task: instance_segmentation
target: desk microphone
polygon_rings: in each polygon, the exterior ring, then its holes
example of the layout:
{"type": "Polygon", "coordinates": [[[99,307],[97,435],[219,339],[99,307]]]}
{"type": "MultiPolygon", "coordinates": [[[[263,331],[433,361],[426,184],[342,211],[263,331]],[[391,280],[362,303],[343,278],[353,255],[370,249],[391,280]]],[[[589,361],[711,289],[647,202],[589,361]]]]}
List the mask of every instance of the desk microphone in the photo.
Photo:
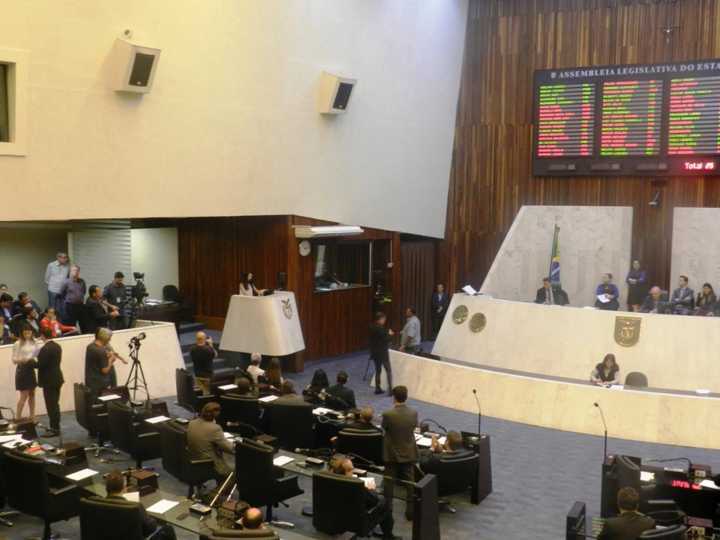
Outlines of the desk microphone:
{"type": "Polygon", "coordinates": [[[472,391],[477,405],[478,411],[478,436],[482,437],[481,423],[482,425],[482,414],[480,401],[477,395],[477,391],[478,390],[474,389],[472,391]]]}
{"type": "Polygon", "coordinates": [[[599,410],[604,429],[604,461],[607,457],[607,439],[608,435],[607,426],[603,411],[600,405],[596,402],[594,402],[594,406],[599,410]]]}

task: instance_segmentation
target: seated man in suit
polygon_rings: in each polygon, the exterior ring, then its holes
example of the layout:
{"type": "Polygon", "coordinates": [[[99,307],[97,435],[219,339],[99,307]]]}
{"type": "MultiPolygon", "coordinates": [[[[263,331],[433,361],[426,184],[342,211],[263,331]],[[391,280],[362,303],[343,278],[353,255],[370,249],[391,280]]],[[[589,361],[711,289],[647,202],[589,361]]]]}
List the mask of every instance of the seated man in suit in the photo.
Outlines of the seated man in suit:
{"type": "Polygon", "coordinates": [[[224,458],[224,453],[234,454],[234,448],[231,442],[225,438],[222,428],[216,422],[221,410],[220,404],[211,402],[204,405],[198,418],[191,420],[188,425],[187,434],[187,441],[192,459],[212,459],[214,463],[215,477],[218,483],[222,483],[228,475],[232,472],[232,468],[227,464],[224,458]]]}
{"type": "MultiPolygon", "coordinates": [[[[249,507],[244,513],[240,521],[243,530],[248,532],[255,531],[259,533],[268,531],[268,527],[264,523],[263,514],[261,510],[254,507],[249,507]]],[[[248,538],[253,537],[246,534],[242,537],[248,538]]]]}
{"type": "Polygon", "coordinates": [[[663,292],[660,287],[654,285],[650,290],[648,295],[643,302],[640,311],[644,313],[669,313],[669,307],[667,302],[663,297],[663,292]]]}
{"type": "MultiPolygon", "coordinates": [[[[366,483],[365,488],[365,499],[366,509],[371,509],[380,506],[384,509],[380,523],[380,527],[382,531],[382,538],[389,539],[396,539],[393,533],[394,521],[391,506],[388,505],[386,499],[377,493],[375,484],[370,483],[366,483]]],[[[341,476],[354,477],[353,471],[354,466],[351,460],[344,456],[338,454],[329,462],[329,467],[330,471],[341,476]]]]}
{"type": "Polygon", "coordinates": [[[349,377],[346,371],[339,371],[336,378],[337,384],[334,385],[327,388],[326,392],[330,397],[325,400],[330,408],[337,408],[341,410],[355,409],[357,407],[354,392],[352,389],[344,387],[349,377]]]}
{"type": "Polygon", "coordinates": [[[635,540],[645,531],[655,528],[655,523],[653,519],[638,512],[639,504],[639,494],[633,487],[626,487],[618,490],[617,502],[620,513],[619,517],[609,518],[604,521],[603,527],[597,538],[605,540],[635,540]]]}
{"type": "Polygon", "coordinates": [[[249,380],[243,377],[238,377],[236,381],[237,388],[232,390],[230,394],[234,395],[238,395],[244,397],[252,397],[257,398],[258,396],[257,391],[251,387],[251,384],[249,380]]]}
{"type": "MultiPolygon", "coordinates": [[[[138,503],[141,512],[142,522],[142,531],[145,538],[155,533],[152,539],[165,540],[174,540],[176,537],[174,530],[171,526],[163,525],[157,533],[154,532],[158,529],[158,524],[156,520],[148,516],[142,503],[138,503]]],[[[106,496],[109,499],[113,499],[126,500],[123,495],[126,489],[126,482],[125,477],[120,471],[114,470],[107,474],[105,478],[106,496]]]]}
{"type": "Polygon", "coordinates": [[[458,458],[467,457],[473,455],[472,451],[465,448],[461,434],[456,431],[449,431],[446,436],[446,441],[442,446],[439,442],[437,436],[433,436],[430,449],[421,453],[420,460],[420,468],[427,474],[437,474],[439,463],[445,458],[458,458]]]}
{"type": "Polygon", "coordinates": [[[382,433],[382,429],[372,423],[374,412],[372,407],[367,406],[362,408],[359,412],[355,414],[355,418],[353,422],[347,423],[346,428],[362,431],[370,431],[382,433]]]}
{"type": "Polygon", "coordinates": [[[554,305],[566,305],[570,302],[567,293],[561,288],[560,284],[552,285],[549,278],[545,277],[543,280],[543,286],[537,290],[535,303],[539,304],[554,305]]]}
{"type": "Polygon", "coordinates": [[[694,291],[688,286],[689,282],[687,276],[681,275],[679,279],[679,287],[673,291],[670,301],[673,314],[679,314],[686,315],[691,313],[694,308],[694,291]]]}

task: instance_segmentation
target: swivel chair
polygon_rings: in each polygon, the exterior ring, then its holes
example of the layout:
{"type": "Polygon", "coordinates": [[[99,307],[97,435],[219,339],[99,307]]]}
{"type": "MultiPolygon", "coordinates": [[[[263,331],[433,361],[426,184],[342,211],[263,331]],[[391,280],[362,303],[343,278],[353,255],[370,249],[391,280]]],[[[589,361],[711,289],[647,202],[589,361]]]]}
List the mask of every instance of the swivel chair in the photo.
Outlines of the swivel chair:
{"type": "Polygon", "coordinates": [[[135,461],[138,468],[142,468],[142,461],[161,457],[161,448],[160,435],[153,427],[142,420],[136,421],[135,414],[131,407],[123,403],[119,400],[111,401],[107,408],[111,440],[116,447],[130,454],[135,461]]]}
{"type": "Polygon", "coordinates": [[[96,540],[101,538],[105,540],[145,540],[142,528],[142,515],[139,503],[117,499],[111,499],[94,496],[89,498],[80,500],[80,518],[81,540],[96,540]]]}
{"type": "Polygon", "coordinates": [[[337,445],[337,449],[340,453],[358,456],[367,461],[377,465],[383,465],[383,442],[384,436],[381,431],[371,430],[361,430],[349,428],[344,428],[338,434],[337,445]]]}
{"type": "Polygon", "coordinates": [[[192,459],[187,444],[187,428],[174,421],[164,422],[160,428],[162,452],[162,468],[177,479],[188,485],[188,498],[192,498],[196,488],[215,477],[214,464],[212,459],[192,459]]]}

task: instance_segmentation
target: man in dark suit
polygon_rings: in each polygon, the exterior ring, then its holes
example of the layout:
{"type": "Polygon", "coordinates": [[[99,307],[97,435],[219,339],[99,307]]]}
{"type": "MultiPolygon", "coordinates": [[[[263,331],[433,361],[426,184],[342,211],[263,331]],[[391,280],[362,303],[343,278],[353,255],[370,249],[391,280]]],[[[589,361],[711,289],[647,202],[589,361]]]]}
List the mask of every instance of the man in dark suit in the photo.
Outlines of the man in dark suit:
{"type": "Polygon", "coordinates": [[[635,540],[645,531],[655,528],[655,523],[653,519],[638,512],[639,504],[639,494],[633,487],[626,487],[618,490],[617,502],[620,513],[619,517],[609,518],[604,521],[603,527],[597,538],[605,540],[635,540]]]}
{"type": "Polygon", "coordinates": [[[374,411],[372,407],[366,406],[361,409],[356,415],[354,421],[347,424],[346,427],[355,430],[362,431],[383,432],[380,428],[372,423],[374,415],[374,411]]]}
{"type": "Polygon", "coordinates": [[[543,286],[537,290],[535,303],[539,304],[558,305],[566,305],[570,302],[567,293],[563,290],[559,284],[553,286],[547,277],[543,279],[543,286]]]}
{"type": "Polygon", "coordinates": [[[438,440],[437,436],[433,435],[430,449],[421,453],[420,460],[420,467],[425,474],[437,474],[440,463],[445,459],[459,459],[473,455],[472,451],[464,447],[462,436],[458,431],[449,431],[446,436],[445,444],[441,444],[438,440]]]}
{"type": "Polygon", "coordinates": [[[98,285],[92,285],[89,290],[89,294],[85,306],[85,328],[82,330],[87,334],[93,334],[101,327],[108,327],[109,321],[118,317],[120,312],[116,309],[110,309],[107,304],[102,299],[102,292],[98,285]]]}
{"type": "MultiPolygon", "coordinates": [[[[396,386],[392,391],[394,407],[382,414],[382,426],[385,431],[383,446],[383,456],[385,464],[385,469],[390,479],[386,486],[385,493],[391,506],[395,480],[414,481],[414,467],[418,460],[418,452],[414,435],[414,431],[418,423],[418,412],[406,405],[409,390],[404,386],[396,386]]],[[[412,520],[412,486],[406,486],[407,495],[406,517],[412,520]]]]}
{"type": "Polygon", "coordinates": [[[41,310],[37,303],[30,297],[29,293],[25,292],[20,292],[16,300],[12,303],[11,312],[12,316],[23,315],[25,312],[25,306],[29,304],[40,314],[41,310]]]}
{"type": "Polygon", "coordinates": [[[389,393],[392,388],[392,374],[389,359],[389,344],[394,334],[392,330],[385,327],[387,319],[383,312],[377,312],[374,317],[374,321],[370,328],[369,339],[369,351],[375,366],[375,394],[382,394],[383,390],[381,387],[381,373],[384,366],[387,375],[388,389],[389,393]]]}
{"type": "Polygon", "coordinates": [[[341,410],[355,409],[357,407],[356,402],[355,395],[353,390],[345,386],[349,378],[347,372],[343,371],[338,372],[336,379],[337,383],[334,385],[327,388],[326,393],[330,396],[326,401],[331,408],[337,408],[341,410]]]}
{"type": "MultiPolygon", "coordinates": [[[[158,522],[147,514],[145,509],[142,503],[137,503],[140,509],[143,536],[148,538],[151,534],[153,539],[162,540],[174,540],[176,537],[175,533],[171,526],[163,524],[158,532],[158,522]]],[[[125,476],[119,471],[115,470],[108,473],[105,479],[106,494],[106,498],[130,502],[123,496],[126,489],[126,483],[125,476]]]]}
{"type": "Polygon", "coordinates": [[[431,302],[432,338],[436,338],[448,309],[449,303],[450,301],[449,296],[445,291],[443,284],[438,284],[435,291],[432,296],[431,302]]]}
{"type": "Polygon", "coordinates": [[[50,438],[60,434],[60,410],[59,401],[61,388],[64,382],[63,374],[61,370],[62,348],[52,338],[52,328],[46,327],[41,332],[44,343],[37,356],[38,368],[38,384],[42,389],[49,419],[50,429],[42,435],[50,438]]]}
{"type": "Polygon", "coordinates": [[[693,289],[689,287],[689,280],[687,276],[681,275],[679,279],[679,287],[674,290],[670,299],[670,304],[672,308],[672,313],[677,314],[686,315],[691,314],[694,308],[694,303],[695,295],[693,289]]]}

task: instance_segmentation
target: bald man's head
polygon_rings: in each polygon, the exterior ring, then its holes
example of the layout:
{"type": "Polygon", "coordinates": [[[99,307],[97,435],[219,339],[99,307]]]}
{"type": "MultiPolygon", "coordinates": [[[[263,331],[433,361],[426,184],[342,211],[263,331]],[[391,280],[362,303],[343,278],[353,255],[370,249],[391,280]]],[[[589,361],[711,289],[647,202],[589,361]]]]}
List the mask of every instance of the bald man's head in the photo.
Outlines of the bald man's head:
{"type": "Polygon", "coordinates": [[[242,520],[243,528],[250,529],[258,529],[262,526],[263,520],[263,515],[261,510],[254,507],[252,507],[247,509],[242,520]]]}
{"type": "Polygon", "coordinates": [[[196,344],[202,346],[206,344],[207,339],[207,335],[202,331],[198,331],[196,334],[196,344]]]}

